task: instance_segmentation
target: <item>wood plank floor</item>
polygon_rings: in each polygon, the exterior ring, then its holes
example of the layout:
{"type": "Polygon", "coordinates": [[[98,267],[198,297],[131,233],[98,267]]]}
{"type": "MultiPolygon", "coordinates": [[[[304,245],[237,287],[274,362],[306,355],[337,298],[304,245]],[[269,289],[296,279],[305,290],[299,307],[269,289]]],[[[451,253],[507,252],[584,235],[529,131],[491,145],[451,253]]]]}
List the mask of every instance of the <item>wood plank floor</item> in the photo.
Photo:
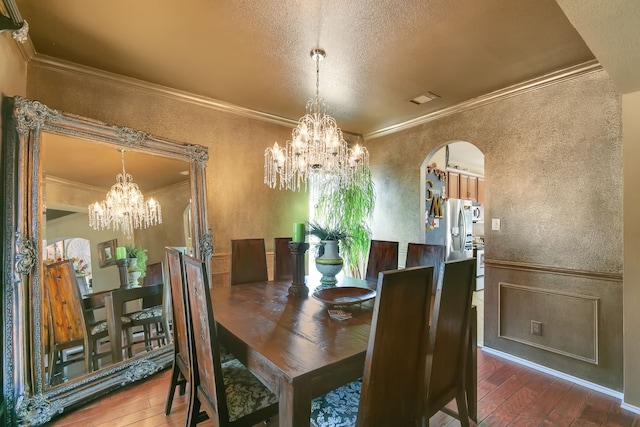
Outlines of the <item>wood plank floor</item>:
{"type": "MultiPolygon", "coordinates": [[[[479,348],[478,355],[478,426],[573,426],[640,427],[640,416],[620,408],[619,400],[483,352],[479,348]]],[[[169,416],[163,415],[170,375],[169,369],[145,381],[109,395],[52,421],[49,425],[59,427],[92,427],[133,426],[140,427],[169,426],[184,426],[186,413],[186,400],[184,396],[175,396],[172,412],[169,416]]],[[[459,422],[446,414],[439,412],[431,418],[431,426],[442,427],[460,426],[459,422]]],[[[199,425],[204,427],[213,425],[208,421],[199,425]]],[[[274,420],[268,426],[276,427],[278,421],[274,420]]]]}

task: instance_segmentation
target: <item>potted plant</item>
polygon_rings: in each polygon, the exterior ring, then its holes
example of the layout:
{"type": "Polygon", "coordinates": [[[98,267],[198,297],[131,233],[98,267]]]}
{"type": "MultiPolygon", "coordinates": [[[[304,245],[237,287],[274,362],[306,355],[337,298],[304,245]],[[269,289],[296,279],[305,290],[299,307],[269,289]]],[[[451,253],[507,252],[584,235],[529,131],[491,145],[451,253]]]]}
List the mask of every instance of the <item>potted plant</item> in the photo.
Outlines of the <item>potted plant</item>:
{"type": "Polygon", "coordinates": [[[131,244],[126,244],[125,247],[127,257],[129,261],[128,274],[128,279],[129,285],[138,285],[138,279],[143,278],[146,274],[146,264],[148,257],[147,250],[139,246],[131,244]]]}
{"type": "Polygon", "coordinates": [[[307,221],[308,234],[318,237],[320,240],[315,261],[318,271],[323,274],[321,281],[321,285],[326,286],[334,286],[337,282],[335,275],[339,273],[343,268],[344,262],[342,258],[339,254],[338,242],[344,251],[350,246],[351,240],[351,236],[336,222],[329,225],[323,225],[314,221],[307,221]]]}
{"type": "Polygon", "coordinates": [[[328,179],[323,181],[314,188],[317,195],[317,202],[315,208],[315,218],[321,223],[339,225],[339,229],[349,236],[348,241],[341,243],[341,252],[347,266],[345,274],[358,278],[362,278],[364,274],[364,264],[368,253],[371,236],[370,224],[375,202],[375,191],[370,168],[358,169],[355,179],[346,184],[342,180],[328,179]]]}

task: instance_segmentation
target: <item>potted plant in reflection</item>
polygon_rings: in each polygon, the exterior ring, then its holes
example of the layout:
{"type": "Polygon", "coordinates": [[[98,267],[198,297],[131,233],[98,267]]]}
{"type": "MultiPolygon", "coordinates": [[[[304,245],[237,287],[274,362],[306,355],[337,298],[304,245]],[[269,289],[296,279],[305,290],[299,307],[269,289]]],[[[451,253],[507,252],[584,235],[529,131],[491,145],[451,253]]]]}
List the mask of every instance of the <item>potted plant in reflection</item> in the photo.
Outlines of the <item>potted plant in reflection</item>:
{"type": "Polygon", "coordinates": [[[317,246],[317,255],[315,261],[317,269],[322,275],[320,288],[335,286],[337,282],[336,275],[342,270],[344,263],[343,259],[339,253],[340,248],[347,250],[351,243],[351,237],[341,226],[338,222],[333,222],[327,225],[323,225],[314,221],[307,221],[308,234],[315,236],[321,241],[317,246]]]}
{"type": "Polygon", "coordinates": [[[138,280],[142,278],[146,275],[147,250],[139,246],[131,244],[126,244],[125,247],[128,260],[128,283],[130,287],[134,287],[139,286],[138,280]]]}

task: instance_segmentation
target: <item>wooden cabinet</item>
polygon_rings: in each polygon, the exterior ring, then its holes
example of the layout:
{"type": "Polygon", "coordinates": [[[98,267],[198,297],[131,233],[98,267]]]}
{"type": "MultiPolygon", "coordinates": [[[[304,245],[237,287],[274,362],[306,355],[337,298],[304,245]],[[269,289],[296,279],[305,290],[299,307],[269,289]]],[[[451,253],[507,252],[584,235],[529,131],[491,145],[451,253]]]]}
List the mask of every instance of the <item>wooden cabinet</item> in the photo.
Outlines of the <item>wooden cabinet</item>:
{"type": "Polygon", "coordinates": [[[484,193],[484,178],[478,178],[477,185],[477,200],[480,204],[484,205],[485,204],[484,193]]]}
{"type": "Polygon", "coordinates": [[[456,199],[460,198],[459,186],[460,184],[460,174],[455,172],[447,172],[447,197],[456,199]]]}
{"type": "Polygon", "coordinates": [[[474,176],[469,176],[469,182],[468,189],[467,198],[473,200],[473,201],[477,201],[477,197],[478,192],[477,189],[478,177],[474,176]]]}
{"type": "Polygon", "coordinates": [[[464,174],[460,174],[459,183],[459,197],[457,198],[464,199],[468,199],[469,197],[469,176],[464,174]]]}
{"type": "Polygon", "coordinates": [[[471,175],[463,173],[448,171],[447,174],[447,197],[457,199],[465,199],[484,203],[484,179],[475,175],[471,175]]]}

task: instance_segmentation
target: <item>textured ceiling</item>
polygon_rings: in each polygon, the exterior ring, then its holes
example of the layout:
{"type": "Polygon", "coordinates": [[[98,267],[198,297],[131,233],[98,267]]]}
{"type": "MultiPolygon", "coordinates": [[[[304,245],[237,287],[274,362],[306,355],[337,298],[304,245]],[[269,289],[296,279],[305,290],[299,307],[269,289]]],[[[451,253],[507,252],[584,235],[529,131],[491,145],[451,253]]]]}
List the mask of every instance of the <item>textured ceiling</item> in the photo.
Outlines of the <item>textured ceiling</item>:
{"type": "Polygon", "coordinates": [[[588,61],[594,57],[554,0],[436,0],[408,1],[386,0],[261,0],[205,0],[161,1],[157,0],[65,1],[16,0],[19,10],[30,25],[30,36],[37,53],[200,95],[280,117],[296,120],[303,115],[306,101],[315,94],[315,65],[308,53],[317,45],[327,50],[327,57],[320,65],[320,93],[343,131],[364,135],[557,70],[588,61]],[[429,91],[442,98],[423,105],[412,104],[408,100],[429,91]]]}

